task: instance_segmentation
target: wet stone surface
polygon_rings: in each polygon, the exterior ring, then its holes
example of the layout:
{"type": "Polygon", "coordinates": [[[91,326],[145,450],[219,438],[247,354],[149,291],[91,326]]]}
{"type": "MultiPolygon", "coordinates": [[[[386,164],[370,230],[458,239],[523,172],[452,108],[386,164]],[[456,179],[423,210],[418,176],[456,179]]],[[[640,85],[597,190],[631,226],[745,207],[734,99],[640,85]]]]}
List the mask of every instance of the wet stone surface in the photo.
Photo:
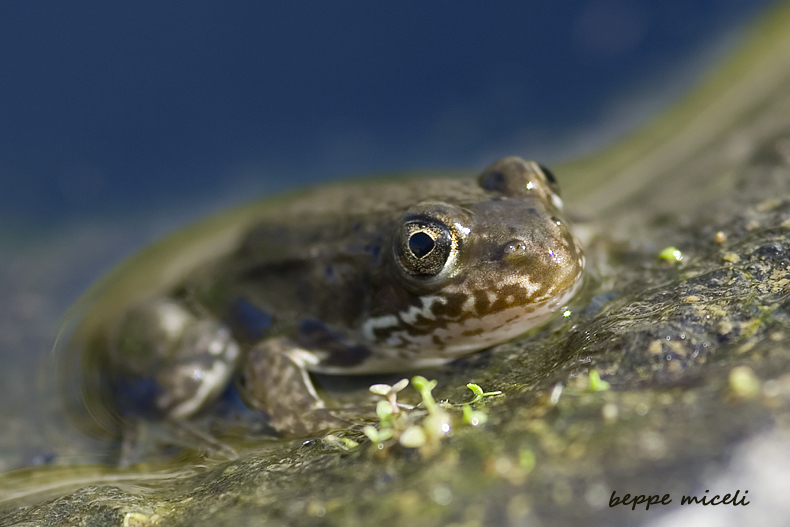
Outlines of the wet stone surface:
{"type": "Polygon", "coordinates": [[[747,198],[737,187],[712,206],[660,224],[653,239],[634,244],[598,239],[612,249],[593,268],[609,270],[592,278],[572,315],[531,336],[457,362],[433,376],[438,379],[437,400],[468,401],[467,381],[505,393],[477,405],[488,412],[489,422],[476,428],[459,424],[433,453],[393,445],[379,452],[357,429],[309,442],[267,443],[264,449],[249,448],[237,462],[210,462],[194,476],[161,481],[137,480],[152,490],[147,492],[128,486],[135,481],[90,486],[29,508],[6,507],[0,514],[0,523],[57,525],[65,518],[79,525],[139,525],[252,524],[264,519],[273,524],[353,525],[386,522],[425,524],[507,524],[539,517],[543,524],[558,525],[586,521],[597,512],[605,512],[610,521],[627,521],[633,510],[607,508],[611,492],[639,494],[691,493],[728,464],[733,448],[745,438],[788,428],[790,397],[790,301],[790,190],[790,164],[785,156],[759,156],[743,170],[742,184],[752,187],[747,198]],[[672,244],[682,252],[682,261],[665,261],[656,256],[661,244],[672,244]],[[612,386],[609,390],[590,391],[588,377],[594,369],[612,386]],[[768,173],[758,187],[745,179],[768,173]],[[356,440],[360,446],[348,447],[340,437],[356,440]],[[739,383],[736,372],[745,372],[747,384],[739,383]]]}

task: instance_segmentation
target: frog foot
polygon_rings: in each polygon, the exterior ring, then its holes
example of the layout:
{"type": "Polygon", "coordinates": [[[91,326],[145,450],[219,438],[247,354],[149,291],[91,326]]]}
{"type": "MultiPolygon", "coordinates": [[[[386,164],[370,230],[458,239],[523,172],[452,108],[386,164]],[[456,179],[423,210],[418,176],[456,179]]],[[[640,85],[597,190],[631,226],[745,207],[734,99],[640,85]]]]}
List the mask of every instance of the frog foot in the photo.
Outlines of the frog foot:
{"type": "Polygon", "coordinates": [[[307,366],[315,362],[315,357],[286,337],[275,337],[260,342],[251,349],[247,357],[238,382],[239,393],[248,405],[264,412],[269,416],[269,424],[284,437],[305,437],[329,430],[348,428],[353,424],[335,416],[318,395],[307,371],[307,366]]]}

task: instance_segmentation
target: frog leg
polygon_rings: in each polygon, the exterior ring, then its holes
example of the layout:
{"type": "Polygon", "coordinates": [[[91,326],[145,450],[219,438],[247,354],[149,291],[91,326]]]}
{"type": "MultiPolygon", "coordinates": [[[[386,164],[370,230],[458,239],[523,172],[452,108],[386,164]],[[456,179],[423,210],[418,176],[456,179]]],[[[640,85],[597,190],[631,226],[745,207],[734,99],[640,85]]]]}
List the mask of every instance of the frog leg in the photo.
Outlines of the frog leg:
{"type": "Polygon", "coordinates": [[[141,421],[156,419],[170,425],[171,432],[167,442],[197,444],[230,458],[237,457],[233,450],[186,421],[217,398],[229,384],[241,357],[239,346],[225,324],[203,313],[196,313],[179,300],[160,298],[148,301],[130,310],[121,322],[109,349],[109,374],[113,387],[113,398],[117,409],[126,418],[123,433],[121,463],[129,464],[140,457],[140,443],[141,421]]]}
{"type": "Polygon", "coordinates": [[[319,360],[313,354],[299,346],[288,337],[273,337],[260,342],[250,349],[239,379],[239,388],[242,396],[249,405],[268,414],[271,426],[284,436],[291,437],[304,437],[330,429],[347,428],[350,423],[332,415],[318,395],[307,371],[308,366],[316,364],[319,360]]]}
{"type": "Polygon", "coordinates": [[[149,301],[130,310],[120,324],[113,343],[110,347],[110,375],[115,386],[115,399],[121,413],[128,415],[163,416],[175,419],[187,419],[218,397],[229,384],[241,356],[240,348],[226,325],[218,320],[205,314],[196,314],[181,301],[167,298],[160,298],[149,301]]]}

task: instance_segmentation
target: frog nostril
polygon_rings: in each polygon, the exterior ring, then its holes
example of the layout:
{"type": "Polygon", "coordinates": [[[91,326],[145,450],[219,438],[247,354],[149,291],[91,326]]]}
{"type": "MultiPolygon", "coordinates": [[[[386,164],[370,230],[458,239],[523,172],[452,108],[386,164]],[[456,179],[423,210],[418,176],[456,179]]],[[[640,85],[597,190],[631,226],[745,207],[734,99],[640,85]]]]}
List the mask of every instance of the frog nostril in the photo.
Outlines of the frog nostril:
{"type": "Polygon", "coordinates": [[[503,245],[502,250],[502,257],[507,260],[516,260],[524,258],[528,252],[527,244],[522,240],[514,239],[503,245]]]}

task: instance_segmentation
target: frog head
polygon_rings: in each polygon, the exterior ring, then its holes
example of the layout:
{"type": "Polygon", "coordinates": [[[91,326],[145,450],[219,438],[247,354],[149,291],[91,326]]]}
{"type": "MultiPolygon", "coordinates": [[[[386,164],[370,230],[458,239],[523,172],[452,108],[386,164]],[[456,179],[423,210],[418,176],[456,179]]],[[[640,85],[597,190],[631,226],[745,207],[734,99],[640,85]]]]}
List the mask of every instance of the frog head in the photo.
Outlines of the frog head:
{"type": "Polygon", "coordinates": [[[481,192],[471,194],[474,198],[421,202],[406,210],[394,224],[389,256],[379,292],[374,298],[370,318],[363,324],[363,335],[367,341],[386,347],[403,348],[446,357],[463,355],[516,337],[545,320],[572,297],[579,287],[584,265],[584,256],[563,215],[558,186],[552,173],[536,163],[509,156],[497,162],[482,173],[476,182],[481,192]]]}

